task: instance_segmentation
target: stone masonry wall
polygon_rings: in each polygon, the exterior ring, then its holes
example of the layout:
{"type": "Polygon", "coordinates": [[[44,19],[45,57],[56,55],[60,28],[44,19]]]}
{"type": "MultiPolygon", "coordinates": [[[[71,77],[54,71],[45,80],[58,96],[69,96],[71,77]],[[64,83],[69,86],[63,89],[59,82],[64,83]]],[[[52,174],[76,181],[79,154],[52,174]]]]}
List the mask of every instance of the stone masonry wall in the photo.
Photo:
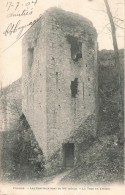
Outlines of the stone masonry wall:
{"type": "Polygon", "coordinates": [[[33,131],[39,144],[41,147],[46,158],[50,158],[61,146],[65,139],[69,137],[72,131],[75,131],[80,124],[90,115],[95,112],[96,107],[97,87],[97,65],[96,61],[97,55],[96,56],[97,51],[96,32],[90,21],[76,14],[69,13],[59,9],[54,8],[47,11],[40,19],[26,34],[23,40],[23,77],[22,81],[23,85],[23,112],[33,131]],[[71,84],[74,85],[71,93],[71,84]],[[72,91],[74,90],[76,94],[72,91]]]}
{"type": "Polygon", "coordinates": [[[22,112],[22,89],[21,84],[22,86],[22,80],[20,79],[14,82],[10,85],[9,86],[2,89],[1,88],[0,107],[1,118],[0,116],[1,120],[2,118],[1,123],[1,130],[3,131],[10,130],[8,131],[13,130],[14,126],[18,123],[19,117],[21,116],[22,112]]]}
{"type": "MultiPolygon", "coordinates": [[[[80,156],[81,152],[83,152],[87,150],[94,141],[95,140],[95,136],[94,132],[96,132],[96,124],[97,126],[96,116],[95,114],[91,114],[93,115],[88,116],[86,120],[82,122],[82,123],[75,131],[71,133],[70,137],[65,140],[65,143],[74,143],[75,148],[74,153],[74,165],[78,165],[80,162],[80,156]]],[[[62,147],[58,149],[46,163],[46,167],[48,175],[52,175],[63,171],[66,168],[63,163],[64,162],[63,155],[63,149],[62,147]]]]}
{"type": "Polygon", "coordinates": [[[96,109],[97,87],[97,81],[98,77],[97,70],[97,50],[96,33],[90,21],[87,21],[83,18],[78,15],[73,14],[66,12],[57,9],[57,10],[50,12],[47,18],[46,34],[47,36],[47,101],[47,124],[48,134],[47,138],[48,148],[48,153],[49,157],[57,151],[65,143],[67,138],[69,138],[74,131],[78,130],[78,128],[86,119],[90,115],[94,113],[96,109]],[[81,44],[81,53],[82,57],[77,60],[72,54],[72,50],[73,44],[81,44]],[[71,83],[77,78],[78,80],[78,90],[76,96],[72,98],[71,83]]]}
{"type": "Polygon", "coordinates": [[[46,46],[45,17],[43,16],[26,34],[25,38],[24,36],[22,47],[23,47],[23,62],[22,83],[22,92],[23,96],[22,101],[22,108],[24,115],[25,115],[28,122],[35,135],[37,140],[45,155],[46,157],[47,153],[47,137],[46,116],[46,46]]]}

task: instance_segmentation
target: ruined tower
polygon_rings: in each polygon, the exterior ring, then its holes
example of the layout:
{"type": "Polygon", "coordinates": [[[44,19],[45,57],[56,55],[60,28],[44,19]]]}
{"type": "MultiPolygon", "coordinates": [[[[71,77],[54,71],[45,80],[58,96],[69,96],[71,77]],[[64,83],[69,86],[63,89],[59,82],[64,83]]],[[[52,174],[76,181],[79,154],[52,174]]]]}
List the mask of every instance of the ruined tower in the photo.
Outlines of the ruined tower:
{"type": "MultiPolygon", "coordinates": [[[[72,13],[56,8],[52,8],[45,12],[39,20],[27,32],[23,39],[23,63],[22,86],[23,97],[22,104],[23,113],[24,113],[46,158],[48,160],[60,149],[60,159],[64,156],[69,156],[70,159],[77,158],[76,152],[77,150],[77,145],[75,140],[74,133],[79,130],[80,125],[82,124],[92,115],[96,116],[97,86],[97,36],[96,31],[91,22],[87,19],[77,14],[72,13]]],[[[90,132],[95,136],[96,130],[96,121],[91,128],[90,132]]]]}

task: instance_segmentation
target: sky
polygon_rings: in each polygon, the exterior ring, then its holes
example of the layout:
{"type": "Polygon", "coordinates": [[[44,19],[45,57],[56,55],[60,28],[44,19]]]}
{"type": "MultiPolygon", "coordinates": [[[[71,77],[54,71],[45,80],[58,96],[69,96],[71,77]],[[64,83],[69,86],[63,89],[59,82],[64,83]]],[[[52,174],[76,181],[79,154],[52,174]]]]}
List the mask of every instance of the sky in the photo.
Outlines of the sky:
{"type": "MultiPolygon", "coordinates": [[[[45,10],[51,7],[58,7],[67,11],[77,13],[91,20],[98,33],[98,42],[99,50],[106,49],[113,49],[109,20],[105,9],[104,0],[48,0],[42,1],[44,0],[12,0],[9,2],[6,0],[0,0],[0,7],[2,7],[1,12],[1,16],[0,27],[1,25],[0,34],[1,41],[0,52],[0,84],[4,87],[10,84],[14,81],[21,77],[22,71],[22,40],[23,36],[18,40],[18,32],[13,33],[9,34],[7,30],[11,27],[8,25],[16,25],[17,23],[21,26],[26,25],[30,22],[38,18],[39,18],[40,14],[43,14],[45,10]],[[26,14],[28,15],[18,16],[25,10],[24,14],[28,13],[26,14]]],[[[117,25],[117,37],[118,45],[119,49],[124,48],[124,29],[123,31],[124,26],[122,20],[124,20],[124,0],[108,0],[111,10],[112,14],[115,18],[115,22],[119,18],[117,25]]],[[[30,26],[23,29],[22,35],[27,31],[30,26]]]]}

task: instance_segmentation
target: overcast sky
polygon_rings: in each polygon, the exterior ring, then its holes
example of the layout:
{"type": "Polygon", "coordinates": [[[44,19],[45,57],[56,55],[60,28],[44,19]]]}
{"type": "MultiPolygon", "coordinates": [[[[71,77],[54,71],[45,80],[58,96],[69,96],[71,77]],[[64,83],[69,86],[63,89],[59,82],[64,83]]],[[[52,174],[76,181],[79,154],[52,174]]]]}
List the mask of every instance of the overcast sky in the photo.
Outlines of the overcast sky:
{"type": "MultiPolygon", "coordinates": [[[[58,7],[71,12],[78,13],[83,16],[91,20],[98,33],[98,40],[99,50],[106,49],[113,49],[112,42],[112,38],[110,32],[110,27],[108,18],[106,12],[104,2],[103,0],[96,0],[92,1],[86,0],[19,0],[12,0],[12,5],[8,5],[6,0],[1,0],[0,3],[2,8],[1,21],[1,42],[2,44],[0,48],[1,53],[0,60],[1,64],[0,65],[0,79],[2,82],[2,87],[10,84],[21,76],[22,70],[22,54],[21,45],[22,37],[17,42],[17,34],[19,33],[14,33],[10,35],[3,34],[7,28],[10,23],[16,24],[20,19],[20,26],[25,25],[34,20],[47,9],[51,7],[58,7]],[[27,9],[29,14],[32,10],[34,12],[30,15],[25,16],[21,16],[7,17],[11,13],[17,14],[21,13],[25,9],[27,9]],[[37,1],[35,5],[30,3],[37,1]],[[19,6],[17,2],[20,2],[19,6]],[[17,10],[14,12],[15,8],[17,10]]],[[[109,0],[109,2],[113,16],[122,20],[124,20],[124,0],[109,0]]],[[[124,39],[123,22],[117,24],[122,28],[117,28],[117,37],[119,49],[124,47],[124,39]]],[[[30,27],[28,27],[22,32],[24,33],[30,27]]]]}

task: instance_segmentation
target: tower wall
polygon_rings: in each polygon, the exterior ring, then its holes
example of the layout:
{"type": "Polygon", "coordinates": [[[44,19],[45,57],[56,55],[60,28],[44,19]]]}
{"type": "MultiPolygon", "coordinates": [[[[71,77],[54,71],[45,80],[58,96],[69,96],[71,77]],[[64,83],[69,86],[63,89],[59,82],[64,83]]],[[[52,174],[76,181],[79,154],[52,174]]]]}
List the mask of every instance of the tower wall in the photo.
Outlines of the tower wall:
{"type": "MultiPolygon", "coordinates": [[[[92,26],[91,22],[87,21],[83,19],[77,15],[61,11],[56,13],[50,13],[47,18],[46,23],[47,23],[46,30],[46,45],[47,61],[46,65],[47,71],[46,73],[47,89],[47,136],[48,156],[51,157],[66,141],[70,137],[73,132],[77,130],[80,125],[86,120],[88,116],[95,113],[96,108],[97,90],[97,82],[98,78],[97,71],[97,45],[96,34],[95,30],[92,26]],[[72,94],[73,88],[75,91],[75,85],[77,85],[76,93],[72,94]]],[[[94,128],[92,134],[96,133],[94,128]]]]}
{"type": "Polygon", "coordinates": [[[22,51],[23,57],[23,64],[22,85],[22,92],[23,96],[22,103],[22,108],[23,112],[25,115],[27,120],[30,125],[39,144],[43,151],[45,156],[47,157],[47,136],[46,115],[46,26],[45,17],[43,17],[35,24],[34,24],[32,28],[28,31],[23,40],[23,53],[22,51]]]}
{"type": "MultiPolygon", "coordinates": [[[[31,29],[27,32],[23,41],[23,75],[22,79],[23,101],[23,111],[27,119],[47,160],[59,149],[60,149],[65,142],[78,128],[87,118],[91,114],[95,113],[96,105],[97,83],[97,51],[96,32],[90,21],[78,15],[55,8],[47,11],[31,29]]],[[[93,129],[93,134],[96,134],[93,129]]]]}

